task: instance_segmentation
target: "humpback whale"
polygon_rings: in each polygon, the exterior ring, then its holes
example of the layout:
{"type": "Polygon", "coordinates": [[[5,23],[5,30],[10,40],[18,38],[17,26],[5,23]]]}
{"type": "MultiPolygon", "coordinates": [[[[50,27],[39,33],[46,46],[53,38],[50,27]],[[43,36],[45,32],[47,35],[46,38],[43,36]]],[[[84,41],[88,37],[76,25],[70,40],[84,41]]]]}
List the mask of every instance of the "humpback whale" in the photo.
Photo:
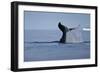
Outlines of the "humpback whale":
{"type": "MultiPolygon", "coordinates": [[[[39,38],[38,42],[36,38],[36,41],[32,42],[27,42],[30,43],[64,43],[62,44],[71,43],[79,43],[83,42],[82,30],[79,28],[80,24],[78,27],[70,28],[69,28],[61,23],[60,21],[58,24],[58,28],[59,28],[62,34],[61,33],[61,38],[59,40],[49,41],[43,41],[41,42],[39,38]],[[72,30],[73,30],[73,31],[72,32],[72,30]],[[71,32],[70,33],[70,31],[71,31],[71,32]]],[[[57,34],[57,38],[58,37],[57,39],[59,38],[57,34]]],[[[55,33],[54,35],[56,35],[55,33]]],[[[51,35],[51,34],[50,33],[50,35],[51,35]]]]}
{"type": "Polygon", "coordinates": [[[70,31],[77,29],[75,28],[68,28],[68,27],[61,24],[61,22],[59,22],[58,25],[59,28],[62,32],[62,36],[59,42],[62,43],[66,43],[66,34],[70,31]]]}

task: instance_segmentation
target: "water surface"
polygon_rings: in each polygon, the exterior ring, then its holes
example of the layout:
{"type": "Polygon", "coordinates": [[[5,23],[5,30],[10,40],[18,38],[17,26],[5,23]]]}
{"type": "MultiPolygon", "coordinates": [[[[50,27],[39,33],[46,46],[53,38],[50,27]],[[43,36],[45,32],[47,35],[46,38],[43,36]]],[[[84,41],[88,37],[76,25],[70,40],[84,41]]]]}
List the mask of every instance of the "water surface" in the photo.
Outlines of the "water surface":
{"type": "Polygon", "coordinates": [[[89,43],[90,39],[90,32],[86,31],[82,31],[82,34],[83,42],[79,43],[68,43],[62,44],[58,42],[61,37],[62,33],[59,31],[47,30],[47,31],[31,30],[25,30],[24,35],[25,36],[24,39],[24,60],[25,62],[34,61],[41,61],[56,60],[66,60],[81,59],[89,59],[90,57],[90,41],[89,43]]]}

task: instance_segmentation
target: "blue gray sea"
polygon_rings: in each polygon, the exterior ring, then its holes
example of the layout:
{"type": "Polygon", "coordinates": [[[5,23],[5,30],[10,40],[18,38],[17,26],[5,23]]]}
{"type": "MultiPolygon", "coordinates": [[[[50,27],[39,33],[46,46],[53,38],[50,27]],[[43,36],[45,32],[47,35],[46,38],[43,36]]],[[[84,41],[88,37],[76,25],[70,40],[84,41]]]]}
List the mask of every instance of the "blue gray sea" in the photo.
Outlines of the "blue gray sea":
{"type": "Polygon", "coordinates": [[[81,59],[89,59],[90,57],[90,32],[88,31],[81,31],[82,35],[83,42],[77,43],[68,43],[62,44],[58,42],[61,37],[62,33],[58,30],[24,30],[24,60],[25,62],[34,61],[42,61],[57,60],[66,60],[81,59]]]}

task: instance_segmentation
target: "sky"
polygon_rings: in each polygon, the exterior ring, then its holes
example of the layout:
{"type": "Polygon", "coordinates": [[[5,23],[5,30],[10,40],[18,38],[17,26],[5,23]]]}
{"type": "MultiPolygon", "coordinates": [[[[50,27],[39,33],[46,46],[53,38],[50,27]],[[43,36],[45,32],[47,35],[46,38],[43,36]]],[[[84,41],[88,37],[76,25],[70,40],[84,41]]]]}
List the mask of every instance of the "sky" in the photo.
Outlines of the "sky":
{"type": "Polygon", "coordinates": [[[58,23],[61,22],[61,23],[69,28],[71,28],[76,27],[80,25],[80,28],[87,28],[88,27],[89,29],[90,25],[90,14],[76,13],[68,13],[54,12],[44,12],[30,11],[24,11],[24,29],[27,30],[58,30],[59,28],[58,27],[58,23]]]}

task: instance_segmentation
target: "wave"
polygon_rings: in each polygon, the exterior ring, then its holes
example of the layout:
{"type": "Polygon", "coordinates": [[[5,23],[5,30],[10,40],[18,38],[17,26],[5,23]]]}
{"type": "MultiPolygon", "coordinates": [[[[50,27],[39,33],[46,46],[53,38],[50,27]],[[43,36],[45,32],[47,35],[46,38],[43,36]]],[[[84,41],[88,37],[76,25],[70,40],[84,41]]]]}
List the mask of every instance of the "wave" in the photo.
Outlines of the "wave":
{"type": "MultiPolygon", "coordinates": [[[[50,41],[42,42],[38,41],[30,42],[25,41],[24,43],[31,43],[29,44],[34,43],[61,43],[58,41],[50,41]]],[[[82,41],[84,42],[79,42],[82,43],[90,43],[90,41],[82,41]]],[[[69,44],[69,43],[64,43],[65,44],[69,44]]],[[[72,44],[74,43],[70,43],[71,44],[72,44]]]]}
{"type": "Polygon", "coordinates": [[[51,41],[47,42],[49,41],[43,42],[35,41],[33,42],[23,42],[26,43],[59,43],[59,41],[51,41]]]}

